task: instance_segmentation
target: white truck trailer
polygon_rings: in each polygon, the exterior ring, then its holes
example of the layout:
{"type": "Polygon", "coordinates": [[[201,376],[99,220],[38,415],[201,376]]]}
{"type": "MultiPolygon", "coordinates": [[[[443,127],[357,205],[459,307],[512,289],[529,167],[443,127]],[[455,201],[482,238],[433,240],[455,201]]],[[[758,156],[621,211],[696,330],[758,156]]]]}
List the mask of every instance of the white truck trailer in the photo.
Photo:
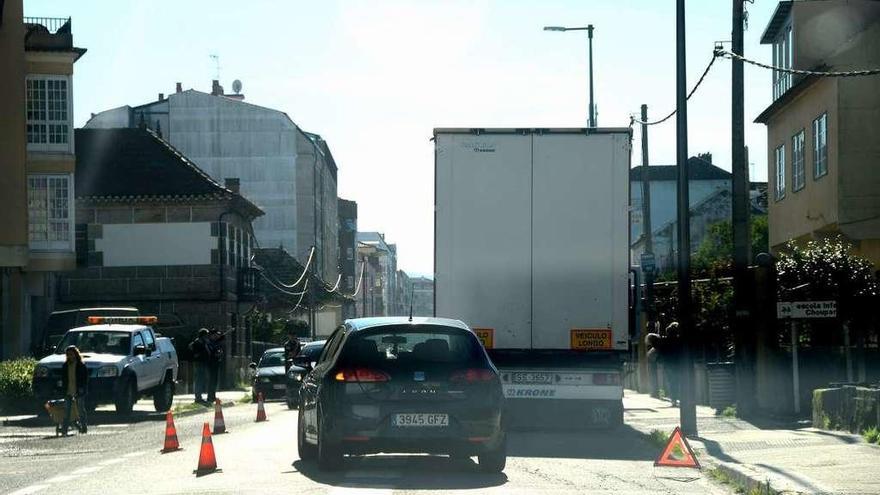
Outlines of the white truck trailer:
{"type": "Polygon", "coordinates": [[[474,329],[501,373],[508,407],[507,420],[511,426],[611,427],[623,422],[621,364],[629,347],[629,176],[632,132],[626,128],[558,129],[435,129],[435,315],[463,320],[474,329]]]}

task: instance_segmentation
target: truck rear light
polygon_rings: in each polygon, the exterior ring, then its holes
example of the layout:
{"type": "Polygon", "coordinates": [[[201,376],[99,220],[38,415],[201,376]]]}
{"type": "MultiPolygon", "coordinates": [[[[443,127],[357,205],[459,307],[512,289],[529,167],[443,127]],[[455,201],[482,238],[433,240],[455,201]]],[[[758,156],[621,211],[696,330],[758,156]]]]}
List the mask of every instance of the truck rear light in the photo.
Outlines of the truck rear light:
{"type": "Polygon", "coordinates": [[[450,376],[450,382],[462,382],[471,383],[488,382],[493,381],[496,377],[495,372],[489,369],[472,368],[453,372],[450,376]]]}
{"type": "Polygon", "coordinates": [[[340,370],[335,374],[334,379],[340,382],[386,382],[390,380],[389,375],[383,372],[366,368],[345,368],[340,370]]]}
{"type": "Polygon", "coordinates": [[[593,373],[593,385],[620,385],[620,375],[616,373],[593,373]]]}

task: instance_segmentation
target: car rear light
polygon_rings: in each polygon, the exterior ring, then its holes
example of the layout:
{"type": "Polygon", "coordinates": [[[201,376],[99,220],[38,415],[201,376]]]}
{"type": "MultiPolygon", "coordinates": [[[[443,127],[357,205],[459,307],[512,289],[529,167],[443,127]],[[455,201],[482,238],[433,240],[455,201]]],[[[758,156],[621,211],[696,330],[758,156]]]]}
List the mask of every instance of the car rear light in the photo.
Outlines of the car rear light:
{"type": "Polygon", "coordinates": [[[334,377],[336,381],[345,382],[385,382],[390,380],[389,375],[383,372],[366,368],[346,368],[338,371],[334,377]]]}
{"type": "Polygon", "coordinates": [[[593,385],[620,385],[620,375],[617,373],[593,373],[593,385]]]}
{"type": "Polygon", "coordinates": [[[473,368],[453,372],[450,376],[450,382],[462,382],[473,383],[493,381],[496,377],[495,372],[490,369],[485,369],[473,368]]]}

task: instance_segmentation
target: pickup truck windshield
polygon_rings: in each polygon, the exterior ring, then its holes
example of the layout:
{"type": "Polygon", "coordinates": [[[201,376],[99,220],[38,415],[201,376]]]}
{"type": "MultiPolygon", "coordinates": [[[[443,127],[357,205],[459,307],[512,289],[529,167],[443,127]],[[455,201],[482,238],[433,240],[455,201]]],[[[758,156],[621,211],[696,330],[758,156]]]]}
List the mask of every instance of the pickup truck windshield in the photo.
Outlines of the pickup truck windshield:
{"type": "Polygon", "coordinates": [[[81,353],[102,353],[111,354],[128,355],[130,350],[130,334],[125,332],[89,331],[77,331],[75,332],[68,332],[61,341],[55,352],[57,354],[63,354],[68,346],[73,345],[77,346],[81,353]]]}

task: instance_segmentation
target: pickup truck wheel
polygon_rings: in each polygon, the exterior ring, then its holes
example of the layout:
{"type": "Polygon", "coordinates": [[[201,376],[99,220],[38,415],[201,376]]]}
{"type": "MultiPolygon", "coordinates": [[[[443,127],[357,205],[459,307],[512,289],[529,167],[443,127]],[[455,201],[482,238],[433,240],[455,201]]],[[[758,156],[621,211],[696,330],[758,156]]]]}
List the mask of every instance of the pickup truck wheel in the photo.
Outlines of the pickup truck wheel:
{"type": "Polygon", "coordinates": [[[134,380],[130,378],[125,378],[123,383],[121,383],[115,398],[114,403],[117,414],[127,415],[131,413],[136,400],[136,384],[134,380]]]}
{"type": "Polygon", "coordinates": [[[166,376],[162,384],[154,391],[153,400],[154,407],[157,412],[166,412],[172,407],[174,394],[174,383],[170,376],[166,376]]]}

